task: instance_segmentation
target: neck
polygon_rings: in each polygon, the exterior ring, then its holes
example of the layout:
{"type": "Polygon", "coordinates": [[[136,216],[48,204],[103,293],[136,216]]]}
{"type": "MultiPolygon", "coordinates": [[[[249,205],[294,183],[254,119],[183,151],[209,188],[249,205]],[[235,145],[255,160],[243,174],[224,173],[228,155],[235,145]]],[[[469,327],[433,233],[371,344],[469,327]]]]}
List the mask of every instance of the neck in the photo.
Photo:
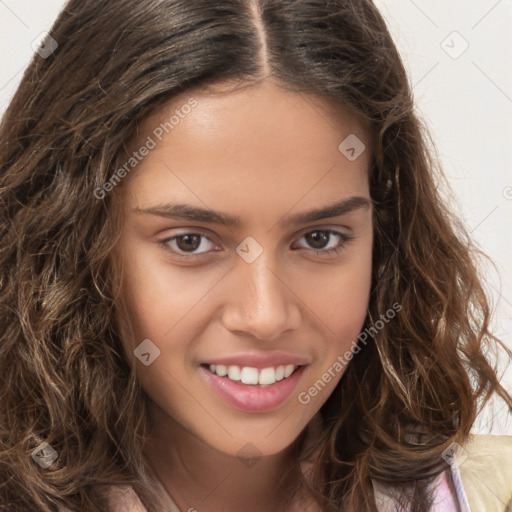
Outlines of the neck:
{"type": "Polygon", "coordinates": [[[294,458],[295,442],[280,453],[251,460],[241,458],[220,452],[205,443],[173,420],[153,403],[150,412],[152,431],[144,446],[144,451],[159,481],[180,510],[197,510],[204,512],[221,510],[227,512],[244,510],[244,512],[269,512],[286,510],[300,481],[299,473],[294,458]]]}

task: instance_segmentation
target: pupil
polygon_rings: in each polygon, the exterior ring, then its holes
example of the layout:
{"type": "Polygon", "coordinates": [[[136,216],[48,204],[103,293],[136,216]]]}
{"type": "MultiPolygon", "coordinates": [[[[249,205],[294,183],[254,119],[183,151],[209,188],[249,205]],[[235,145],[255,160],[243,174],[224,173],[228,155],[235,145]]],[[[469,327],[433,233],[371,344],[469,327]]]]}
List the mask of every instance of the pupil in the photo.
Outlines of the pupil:
{"type": "Polygon", "coordinates": [[[183,250],[196,250],[200,243],[200,236],[196,234],[191,234],[193,235],[184,235],[177,238],[177,243],[180,249],[183,250]],[[185,241],[185,244],[180,243],[181,241],[185,241]],[[192,242],[192,248],[190,244],[190,243],[192,242]]]}
{"type": "Polygon", "coordinates": [[[318,248],[322,248],[328,243],[328,239],[329,235],[326,233],[322,231],[316,231],[306,235],[309,239],[312,239],[312,243],[308,239],[308,242],[312,247],[318,248]],[[319,243],[320,241],[320,245],[316,245],[319,243]]]}

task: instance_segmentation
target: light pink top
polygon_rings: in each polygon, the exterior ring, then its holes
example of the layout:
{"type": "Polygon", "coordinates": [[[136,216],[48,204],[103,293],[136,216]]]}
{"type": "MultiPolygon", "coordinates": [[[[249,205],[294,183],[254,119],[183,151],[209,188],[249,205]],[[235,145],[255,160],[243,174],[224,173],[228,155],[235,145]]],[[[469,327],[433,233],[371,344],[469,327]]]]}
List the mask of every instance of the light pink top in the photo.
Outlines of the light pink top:
{"type": "MultiPolygon", "coordinates": [[[[454,466],[450,466],[450,470],[441,473],[432,485],[434,500],[431,512],[471,512],[465,491],[461,479],[459,470],[454,466]]],[[[384,493],[382,488],[374,484],[374,488],[376,492],[376,500],[379,512],[396,512],[395,501],[386,493],[384,493]]]]}
{"type": "MultiPolygon", "coordinates": [[[[451,471],[447,471],[441,474],[434,483],[434,505],[431,512],[471,512],[458,470],[455,468],[451,467],[451,471]]],[[[148,512],[142,504],[131,487],[118,487],[112,489],[109,512],[148,512]]],[[[380,512],[395,512],[396,509],[391,498],[376,489],[376,500],[380,512]]],[[[181,512],[169,497],[169,508],[161,512],[181,512]]]]}

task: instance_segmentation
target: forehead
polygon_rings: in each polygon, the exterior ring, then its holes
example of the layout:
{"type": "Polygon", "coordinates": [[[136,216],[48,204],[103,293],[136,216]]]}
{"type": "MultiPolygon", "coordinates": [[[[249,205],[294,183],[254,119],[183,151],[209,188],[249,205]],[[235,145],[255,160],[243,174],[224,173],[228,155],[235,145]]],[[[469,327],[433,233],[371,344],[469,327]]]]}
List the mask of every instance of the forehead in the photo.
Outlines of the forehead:
{"type": "Polygon", "coordinates": [[[356,114],[329,101],[304,92],[293,92],[274,82],[268,80],[254,85],[233,85],[229,82],[202,87],[196,87],[176,95],[147,116],[139,125],[139,137],[153,133],[159,126],[167,124],[168,130],[164,130],[163,137],[171,131],[175,137],[184,138],[188,135],[194,137],[198,143],[212,141],[221,142],[228,138],[227,142],[234,147],[249,135],[253,138],[253,146],[266,142],[268,149],[288,142],[304,149],[313,149],[318,146],[319,139],[325,139],[325,143],[321,147],[330,143],[332,138],[337,141],[341,135],[357,133],[360,138],[369,140],[370,133],[356,114]],[[275,134],[276,129],[280,132],[280,136],[276,141],[275,134]],[[179,129],[185,125],[188,130],[179,129]]]}
{"type": "Polygon", "coordinates": [[[200,194],[204,202],[213,198],[231,200],[235,197],[260,195],[269,199],[277,192],[296,199],[307,194],[314,201],[315,194],[320,194],[325,201],[338,199],[342,196],[361,192],[367,183],[370,148],[368,134],[356,115],[315,96],[290,91],[268,82],[237,90],[220,86],[208,90],[200,89],[186,91],[168,101],[140,123],[138,138],[131,143],[130,151],[136,150],[151,138],[154,147],[137,166],[130,179],[130,190],[137,193],[137,203],[146,202],[152,199],[163,200],[179,190],[191,198],[200,194]],[[342,150],[347,149],[346,139],[360,145],[355,148],[361,154],[354,160],[350,160],[342,150]]]}

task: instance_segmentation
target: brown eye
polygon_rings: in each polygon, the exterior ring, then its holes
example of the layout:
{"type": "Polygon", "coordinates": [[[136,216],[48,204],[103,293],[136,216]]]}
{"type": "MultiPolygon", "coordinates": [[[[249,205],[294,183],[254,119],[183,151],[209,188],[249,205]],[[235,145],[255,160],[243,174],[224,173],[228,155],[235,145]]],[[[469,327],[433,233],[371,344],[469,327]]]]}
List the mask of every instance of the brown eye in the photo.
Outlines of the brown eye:
{"type": "Polygon", "coordinates": [[[305,233],[302,237],[306,242],[309,247],[299,246],[300,248],[309,249],[315,251],[317,255],[322,256],[336,254],[346,246],[346,245],[355,238],[351,235],[329,229],[319,229],[305,233]]]}
{"type": "Polygon", "coordinates": [[[188,234],[184,235],[178,236],[174,239],[176,240],[176,244],[180,250],[187,251],[191,250],[192,251],[196,250],[200,245],[201,239],[201,235],[195,234],[188,234]]]}
{"type": "Polygon", "coordinates": [[[212,251],[208,247],[209,244],[215,247],[215,245],[206,235],[199,233],[184,233],[166,239],[161,241],[160,244],[165,250],[175,254],[177,256],[190,257],[201,256],[212,251]]]}
{"type": "Polygon", "coordinates": [[[308,243],[312,248],[317,249],[323,249],[327,244],[331,238],[331,234],[325,231],[314,231],[304,235],[308,243]]]}

